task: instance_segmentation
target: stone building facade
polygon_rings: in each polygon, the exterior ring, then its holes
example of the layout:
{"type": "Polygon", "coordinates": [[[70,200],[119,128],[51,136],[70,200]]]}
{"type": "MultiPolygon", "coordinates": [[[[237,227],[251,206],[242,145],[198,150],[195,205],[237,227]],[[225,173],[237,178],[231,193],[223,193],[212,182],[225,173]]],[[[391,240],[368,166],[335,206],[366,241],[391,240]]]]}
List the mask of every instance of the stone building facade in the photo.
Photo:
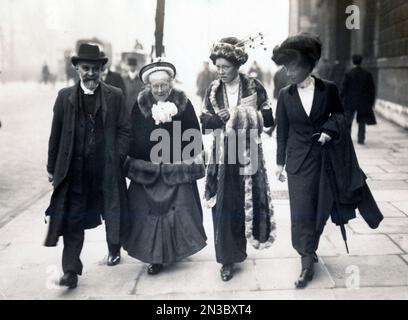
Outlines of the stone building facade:
{"type": "Polygon", "coordinates": [[[408,1],[404,0],[290,0],[290,33],[294,34],[301,31],[306,31],[318,33],[324,45],[322,60],[332,66],[336,65],[337,74],[331,74],[332,80],[339,79],[351,65],[351,56],[355,53],[361,53],[365,57],[364,66],[372,72],[377,84],[377,94],[376,111],[386,118],[408,129],[408,1]],[[359,29],[347,29],[346,22],[351,15],[347,12],[347,8],[358,8],[359,14],[359,29]]]}

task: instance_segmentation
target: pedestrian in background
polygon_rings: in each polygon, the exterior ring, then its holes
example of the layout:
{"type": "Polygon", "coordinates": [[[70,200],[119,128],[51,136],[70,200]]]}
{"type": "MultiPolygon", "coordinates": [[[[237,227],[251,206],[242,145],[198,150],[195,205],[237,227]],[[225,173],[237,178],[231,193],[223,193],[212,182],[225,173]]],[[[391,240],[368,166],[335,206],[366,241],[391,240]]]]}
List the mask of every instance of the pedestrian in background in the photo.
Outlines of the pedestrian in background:
{"type": "Polygon", "coordinates": [[[144,87],[143,83],[139,77],[137,67],[138,62],[136,58],[129,57],[127,62],[128,68],[127,76],[124,79],[126,90],[126,103],[129,114],[131,114],[134,106],[137,100],[138,95],[142,91],[144,87]]]}
{"type": "Polygon", "coordinates": [[[125,104],[125,99],[122,91],[101,81],[102,70],[108,59],[100,53],[98,45],[80,44],[78,55],[70,58],[80,79],[74,86],[62,89],[58,94],[54,107],[54,112],[49,143],[47,169],[49,179],[54,188],[46,215],[50,217],[45,246],[56,246],[60,235],[63,237],[64,244],[62,256],[62,265],[64,274],[59,283],[70,288],[75,288],[83,268],[80,256],[84,241],[84,230],[94,228],[101,224],[101,215],[104,219],[109,252],[107,264],[112,266],[119,263],[121,238],[126,224],[126,182],[122,174],[122,165],[127,155],[130,135],[130,123],[125,104]]]}
{"type": "Polygon", "coordinates": [[[377,123],[374,111],[374,106],[376,95],[374,80],[372,74],[361,66],[363,60],[363,56],[355,53],[352,57],[354,67],[349,71],[345,75],[341,90],[341,96],[344,106],[346,115],[348,119],[350,134],[351,132],[352,124],[357,112],[358,134],[358,144],[364,144],[366,136],[366,125],[374,125],[377,123]]]}
{"type": "Polygon", "coordinates": [[[210,70],[209,63],[207,61],[203,63],[203,70],[199,73],[196,81],[197,91],[197,95],[200,96],[200,97],[203,102],[205,95],[206,91],[212,81],[216,79],[216,73],[210,70]]]}
{"type": "Polygon", "coordinates": [[[287,76],[286,71],[284,68],[281,68],[275,73],[274,78],[274,88],[273,95],[274,99],[278,100],[280,90],[289,85],[289,80],[287,76]]]}
{"type": "Polygon", "coordinates": [[[109,60],[103,68],[102,75],[102,79],[106,84],[111,85],[118,88],[122,90],[123,93],[126,97],[126,89],[124,81],[122,77],[119,73],[115,72],[110,69],[112,63],[110,59],[112,57],[108,57],[109,60]]]}

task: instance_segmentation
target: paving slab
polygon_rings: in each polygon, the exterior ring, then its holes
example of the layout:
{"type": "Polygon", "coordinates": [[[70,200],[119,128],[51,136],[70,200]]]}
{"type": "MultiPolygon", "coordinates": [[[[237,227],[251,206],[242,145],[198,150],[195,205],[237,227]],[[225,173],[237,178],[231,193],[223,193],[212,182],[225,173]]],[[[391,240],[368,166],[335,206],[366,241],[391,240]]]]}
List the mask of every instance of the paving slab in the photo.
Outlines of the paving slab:
{"type": "Polygon", "coordinates": [[[375,180],[401,180],[405,181],[408,180],[408,173],[366,173],[366,174],[370,179],[375,180]]]}
{"type": "Polygon", "coordinates": [[[371,229],[365,222],[360,219],[349,222],[349,226],[355,233],[362,234],[397,234],[408,233],[408,219],[404,218],[385,218],[377,229],[371,229]]]}
{"type": "MultiPolygon", "coordinates": [[[[287,259],[256,260],[256,275],[260,285],[260,290],[271,290],[294,289],[294,283],[301,271],[300,260],[299,258],[289,258],[287,259]]],[[[334,287],[334,283],[324,265],[322,262],[315,264],[315,275],[313,280],[308,287],[312,289],[325,289],[334,287]]]]}
{"type": "Polygon", "coordinates": [[[388,236],[401,248],[401,249],[405,251],[405,253],[408,253],[408,234],[392,234],[388,236]]]}
{"type": "Polygon", "coordinates": [[[392,204],[394,206],[404,213],[404,214],[408,216],[408,201],[393,201],[392,204]]]}
{"type": "Polygon", "coordinates": [[[407,198],[408,200],[408,190],[400,190],[397,189],[393,190],[372,190],[372,193],[376,201],[391,201],[389,202],[398,201],[406,201],[407,198]]]}
{"type": "Polygon", "coordinates": [[[327,268],[337,287],[347,287],[351,288],[356,287],[381,287],[394,286],[399,287],[404,286],[408,286],[408,265],[399,255],[386,255],[384,256],[357,256],[327,257],[323,259],[327,268]]]}
{"type": "Polygon", "coordinates": [[[368,185],[371,190],[408,190],[408,183],[404,180],[379,180],[371,179],[366,181],[368,185]]]}
{"type": "Polygon", "coordinates": [[[385,172],[392,173],[408,173],[408,165],[380,165],[379,167],[385,171],[385,172]]]}
{"type": "Polygon", "coordinates": [[[194,293],[199,293],[223,291],[252,290],[256,290],[260,287],[256,278],[255,269],[255,264],[251,261],[247,261],[236,265],[236,270],[233,280],[226,282],[222,281],[219,274],[220,265],[215,262],[183,262],[174,264],[164,269],[160,274],[153,276],[148,275],[146,272],[143,272],[135,287],[135,294],[158,294],[181,293],[185,292],[194,293]]]}
{"type": "Polygon", "coordinates": [[[408,300],[408,287],[382,287],[380,288],[369,288],[347,289],[335,289],[332,293],[336,300],[408,300]]]}
{"type": "Polygon", "coordinates": [[[406,216],[398,207],[393,204],[393,202],[381,201],[377,201],[377,204],[384,217],[397,217],[401,218],[406,217],[406,216]]]}
{"type": "MultiPolygon", "coordinates": [[[[404,252],[386,235],[363,235],[349,234],[347,238],[348,238],[349,255],[352,256],[379,255],[390,255],[401,254],[404,252]]],[[[335,244],[336,248],[338,252],[343,252],[343,255],[347,255],[344,249],[344,244],[340,233],[336,233],[328,236],[333,244],[335,244]]]]}

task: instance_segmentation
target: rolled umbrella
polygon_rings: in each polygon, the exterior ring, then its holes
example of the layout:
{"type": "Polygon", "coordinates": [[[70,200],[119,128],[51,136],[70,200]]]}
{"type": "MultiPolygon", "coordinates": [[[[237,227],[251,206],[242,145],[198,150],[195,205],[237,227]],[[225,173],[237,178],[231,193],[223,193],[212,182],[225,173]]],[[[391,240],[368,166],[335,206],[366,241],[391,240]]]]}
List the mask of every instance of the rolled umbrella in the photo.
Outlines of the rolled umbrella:
{"type": "Polygon", "coordinates": [[[347,253],[349,254],[349,250],[347,242],[347,236],[345,227],[344,220],[340,207],[339,196],[335,178],[334,173],[328,152],[328,148],[330,148],[330,144],[327,145],[327,144],[322,147],[325,159],[326,165],[327,165],[326,170],[329,178],[331,190],[332,190],[335,207],[336,214],[335,219],[337,220],[336,224],[340,226],[341,233],[345,244],[347,253]]]}

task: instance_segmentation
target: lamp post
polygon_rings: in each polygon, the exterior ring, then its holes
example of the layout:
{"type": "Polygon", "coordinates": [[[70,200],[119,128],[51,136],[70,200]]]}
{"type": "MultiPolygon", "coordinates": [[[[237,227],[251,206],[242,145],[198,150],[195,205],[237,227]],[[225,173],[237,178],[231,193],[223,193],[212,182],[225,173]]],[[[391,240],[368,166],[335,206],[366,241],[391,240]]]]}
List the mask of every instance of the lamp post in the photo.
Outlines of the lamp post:
{"type": "Polygon", "coordinates": [[[165,10],[165,0],[157,0],[156,14],[155,21],[156,26],[155,35],[155,53],[156,57],[160,57],[164,54],[163,37],[164,22],[165,10]]]}

